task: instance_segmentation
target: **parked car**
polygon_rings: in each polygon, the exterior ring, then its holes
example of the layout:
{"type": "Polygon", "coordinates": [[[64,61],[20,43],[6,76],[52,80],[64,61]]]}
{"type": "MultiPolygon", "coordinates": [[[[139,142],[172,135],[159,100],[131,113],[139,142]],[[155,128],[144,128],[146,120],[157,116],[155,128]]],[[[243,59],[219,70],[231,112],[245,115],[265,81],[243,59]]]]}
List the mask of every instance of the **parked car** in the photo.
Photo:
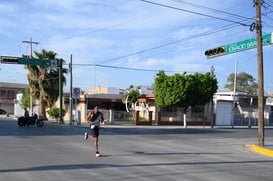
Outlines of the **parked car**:
{"type": "Polygon", "coordinates": [[[0,110],[0,115],[4,114],[8,114],[7,113],[5,110],[1,109],[0,110]]]}

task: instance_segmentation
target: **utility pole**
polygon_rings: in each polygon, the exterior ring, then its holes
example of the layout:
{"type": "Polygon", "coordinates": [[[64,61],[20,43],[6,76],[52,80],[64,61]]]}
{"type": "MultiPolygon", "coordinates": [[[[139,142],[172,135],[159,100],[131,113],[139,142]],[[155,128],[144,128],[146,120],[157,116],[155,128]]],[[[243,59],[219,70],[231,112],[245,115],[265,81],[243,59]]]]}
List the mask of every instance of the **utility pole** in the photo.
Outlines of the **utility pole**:
{"type": "Polygon", "coordinates": [[[235,111],[236,97],[236,92],[237,78],[237,66],[238,64],[236,59],[235,64],[234,76],[234,80],[233,95],[233,101],[232,112],[231,117],[232,115],[232,128],[234,128],[234,121],[235,111]]]}
{"type": "Polygon", "coordinates": [[[261,15],[261,6],[263,2],[263,0],[254,0],[254,5],[256,9],[256,32],[257,46],[258,74],[258,142],[259,146],[264,146],[264,87],[263,66],[263,57],[262,38],[262,34],[261,15]]]}
{"type": "Polygon", "coordinates": [[[63,86],[62,75],[63,63],[62,61],[64,60],[60,59],[58,60],[59,76],[59,92],[60,104],[60,108],[59,115],[60,113],[59,117],[60,115],[59,119],[59,123],[63,124],[64,123],[63,118],[63,86]]]}
{"type": "MultiPolygon", "coordinates": [[[[32,41],[32,38],[30,38],[30,41],[22,41],[22,43],[28,43],[30,46],[30,58],[33,58],[32,53],[32,45],[34,44],[38,45],[39,43],[40,42],[36,42],[32,41]]],[[[32,101],[33,103],[32,94],[32,90],[30,86],[30,115],[34,114],[33,113],[33,106],[32,101]]]]}
{"type": "Polygon", "coordinates": [[[70,56],[69,73],[70,71],[70,88],[69,103],[69,125],[73,124],[72,123],[72,106],[73,102],[72,95],[72,90],[73,84],[72,86],[73,81],[72,76],[72,53],[70,56]]]}
{"type": "MultiPolygon", "coordinates": [[[[213,128],[214,124],[213,120],[214,122],[214,115],[213,117],[214,113],[213,98],[213,96],[210,104],[211,108],[211,114],[210,119],[211,117],[211,128],[213,128]]],[[[214,77],[214,73],[215,69],[214,66],[211,66],[211,76],[214,77]]]]}

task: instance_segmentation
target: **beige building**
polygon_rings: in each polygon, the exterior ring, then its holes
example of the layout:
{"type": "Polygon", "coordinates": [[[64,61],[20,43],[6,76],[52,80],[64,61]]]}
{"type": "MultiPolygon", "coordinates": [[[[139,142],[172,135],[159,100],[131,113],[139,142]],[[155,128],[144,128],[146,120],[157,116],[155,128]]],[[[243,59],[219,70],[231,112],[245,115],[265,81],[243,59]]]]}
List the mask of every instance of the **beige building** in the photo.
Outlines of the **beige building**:
{"type": "Polygon", "coordinates": [[[16,95],[19,93],[23,93],[25,89],[29,87],[29,85],[28,84],[10,83],[4,82],[0,82],[0,108],[5,110],[10,114],[14,114],[14,100],[16,100],[16,95]]]}

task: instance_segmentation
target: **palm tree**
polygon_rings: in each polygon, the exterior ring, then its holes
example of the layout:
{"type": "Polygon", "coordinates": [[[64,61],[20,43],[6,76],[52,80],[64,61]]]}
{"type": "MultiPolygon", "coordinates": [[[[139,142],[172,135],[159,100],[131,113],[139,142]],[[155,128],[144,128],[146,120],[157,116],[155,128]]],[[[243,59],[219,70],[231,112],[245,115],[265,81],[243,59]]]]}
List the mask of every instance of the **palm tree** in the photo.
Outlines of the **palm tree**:
{"type": "MultiPolygon", "coordinates": [[[[46,118],[46,109],[47,107],[51,107],[55,103],[58,98],[59,94],[59,85],[58,80],[59,82],[58,75],[59,69],[55,70],[48,67],[41,66],[35,65],[27,65],[26,68],[27,68],[29,72],[27,76],[28,77],[28,81],[32,91],[31,90],[31,95],[34,99],[38,99],[40,104],[39,109],[39,113],[40,117],[45,118],[46,118]]],[[[55,52],[51,51],[47,51],[43,49],[41,53],[37,52],[34,52],[35,56],[39,59],[44,59],[55,60],[57,55],[55,52]]],[[[64,73],[67,73],[67,69],[62,69],[62,82],[63,84],[67,83],[65,78],[64,73]]],[[[58,60],[64,62],[62,61],[64,60],[60,59],[58,60]]]]}
{"type": "MultiPolygon", "coordinates": [[[[55,70],[54,69],[50,69],[47,75],[46,81],[47,79],[47,81],[44,86],[45,91],[47,94],[46,96],[47,106],[52,107],[55,103],[59,96],[59,73],[60,69],[59,68],[55,70]]],[[[68,73],[68,70],[63,68],[62,69],[62,80],[63,84],[66,84],[66,79],[64,75],[68,73]]],[[[62,59],[57,59],[55,60],[60,61],[63,63],[64,63],[64,60],[62,59]]]]}

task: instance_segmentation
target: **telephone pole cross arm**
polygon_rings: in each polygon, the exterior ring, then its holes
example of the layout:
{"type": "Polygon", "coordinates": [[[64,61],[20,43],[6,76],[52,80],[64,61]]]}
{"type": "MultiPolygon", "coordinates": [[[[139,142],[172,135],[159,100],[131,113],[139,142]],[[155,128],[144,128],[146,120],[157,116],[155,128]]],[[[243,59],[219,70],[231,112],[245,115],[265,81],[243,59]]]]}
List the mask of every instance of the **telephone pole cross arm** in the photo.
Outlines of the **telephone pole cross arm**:
{"type": "Polygon", "coordinates": [[[38,45],[40,43],[38,42],[32,41],[32,38],[30,38],[30,41],[22,41],[22,43],[26,43],[30,44],[30,58],[34,57],[32,55],[32,45],[34,44],[38,45]]]}

